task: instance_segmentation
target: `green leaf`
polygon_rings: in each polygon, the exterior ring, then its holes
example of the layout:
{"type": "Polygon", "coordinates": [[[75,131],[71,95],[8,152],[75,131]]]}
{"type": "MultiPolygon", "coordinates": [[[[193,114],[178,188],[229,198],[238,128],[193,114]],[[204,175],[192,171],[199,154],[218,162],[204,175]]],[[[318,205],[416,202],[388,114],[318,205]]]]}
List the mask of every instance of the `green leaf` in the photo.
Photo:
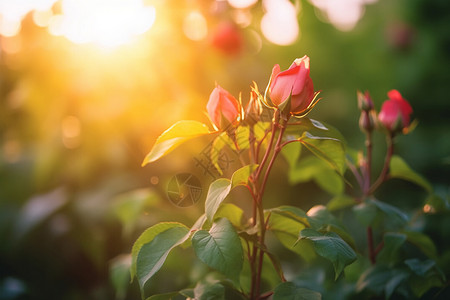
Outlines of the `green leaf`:
{"type": "Polygon", "coordinates": [[[352,207],[353,211],[357,220],[363,225],[367,227],[367,226],[371,226],[374,222],[375,218],[377,217],[378,211],[377,207],[372,203],[364,201],[352,207]]]}
{"type": "Polygon", "coordinates": [[[333,197],[327,204],[327,208],[329,211],[333,211],[345,208],[349,206],[351,206],[355,205],[355,200],[354,198],[344,194],[343,194],[333,197]]]}
{"type": "Polygon", "coordinates": [[[411,259],[405,260],[405,264],[409,267],[409,269],[416,275],[411,278],[410,282],[410,286],[414,293],[417,297],[421,297],[428,290],[433,287],[439,287],[443,285],[445,281],[445,276],[442,272],[436,265],[435,261],[429,259],[422,261],[415,258],[411,259]]]}
{"type": "Polygon", "coordinates": [[[209,131],[208,127],[204,124],[200,122],[196,121],[188,120],[183,120],[177,122],[159,136],[150,152],[146,156],[142,164],[144,166],[149,163],[153,162],[157,160],[163,156],[169,153],[181,144],[187,141],[197,137],[213,133],[209,131]]]}
{"type": "Polygon", "coordinates": [[[273,296],[273,300],[318,300],[322,299],[321,294],[315,291],[295,286],[292,282],[283,282],[275,288],[273,296]]]}
{"type": "Polygon", "coordinates": [[[230,278],[237,281],[243,265],[243,252],[241,243],[239,237],[231,223],[225,217],[215,222],[209,231],[202,230],[195,232],[192,238],[193,247],[198,258],[211,267],[217,270],[230,278]]]}
{"type": "Polygon", "coordinates": [[[216,213],[213,219],[226,218],[237,228],[239,228],[242,226],[243,210],[239,207],[233,204],[229,203],[222,203],[216,213]]]}
{"type": "Polygon", "coordinates": [[[248,183],[248,179],[250,175],[255,169],[257,165],[248,165],[239,169],[233,173],[231,180],[224,178],[220,178],[215,181],[210,185],[206,199],[205,204],[205,210],[208,221],[212,221],[220,205],[225,199],[233,187],[234,188],[239,185],[245,185],[248,183]]]}
{"type": "Polygon", "coordinates": [[[271,214],[267,225],[267,229],[274,233],[277,238],[281,243],[284,246],[288,249],[300,255],[307,255],[310,253],[304,253],[303,248],[294,246],[298,238],[300,231],[305,228],[305,224],[298,220],[293,214],[286,211],[284,212],[274,209],[268,212],[272,213],[271,214]]]}
{"type": "Polygon", "coordinates": [[[398,252],[401,247],[405,242],[407,238],[405,234],[397,233],[393,232],[385,233],[383,237],[384,245],[377,257],[377,261],[386,263],[391,264],[395,263],[398,259],[398,252]]]}
{"type": "Polygon", "coordinates": [[[249,143],[249,128],[246,126],[238,126],[236,130],[236,140],[240,150],[248,149],[250,144],[249,143]]]}
{"type": "Polygon", "coordinates": [[[231,190],[232,185],[230,180],[225,178],[219,178],[212,183],[209,188],[206,199],[205,204],[205,211],[208,221],[212,222],[214,216],[220,205],[227,196],[231,190]]]}
{"type": "Polygon", "coordinates": [[[392,269],[384,265],[376,265],[366,270],[361,276],[358,281],[356,285],[356,291],[360,292],[366,289],[371,291],[380,296],[384,291],[385,297],[387,300],[399,286],[409,278],[409,273],[404,270],[400,269],[392,269]]]}
{"type": "Polygon", "coordinates": [[[145,283],[161,268],[171,250],[182,243],[187,240],[190,234],[189,229],[180,223],[180,226],[168,229],[156,235],[152,241],[142,246],[137,256],[136,263],[136,275],[140,285],[141,291],[143,291],[145,283]]]}
{"type": "Polygon", "coordinates": [[[248,180],[250,176],[256,169],[258,165],[256,164],[250,164],[239,169],[234,172],[231,179],[232,187],[233,188],[234,188],[239,185],[244,185],[244,186],[248,184],[248,180]]]}
{"type": "Polygon", "coordinates": [[[333,264],[335,271],[336,280],[345,267],[355,261],[357,257],[355,252],[353,250],[340,236],[333,232],[328,232],[323,234],[313,229],[305,229],[300,232],[299,239],[305,239],[309,240],[313,242],[314,248],[317,254],[331,261],[333,264]]]}
{"type": "Polygon", "coordinates": [[[179,295],[179,292],[169,292],[171,293],[167,293],[155,295],[149,297],[145,300],[172,300],[174,297],[179,295]]]}
{"type": "Polygon", "coordinates": [[[303,136],[299,138],[299,141],[310,151],[315,155],[326,162],[335,170],[341,175],[343,175],[346,166],[345,163],[345,153],[344,144],[339,140],[335,138],[327,137],[315,136],[309,133],[310,132],[306,132],[303,136]]]}
{"type": "Polygon", "coordinates": [[[138,255],[143,245],[150,243],[157,235],[169,229],[174,228],[181,227],[185,227],[183,224],[175,222],[161,222],[145,230],[139,237],[135,242],[132,248],[132,261],[130,270],[131,280],[136,276],[136,263],[138,255]]]}
{"type": "Polygon", "coordinates": [[[290,170],[295,169],[296,166],[301,153],[301,143],[296,142],[292,142],[292,143],[287,144],[282,148],[281,152],[284,157],[288,163],[290,170]]]}
{"type": "Polygon", "coordinates": [[[225,287],[221,284],[217,282],[216,283],[210,284],[199,284],[194,288],[194,292],[195,298],[197,300],[226,300],[225,297],[225,287]]]}
{"type": "Polygon", "coordinates": [[[302,223],[306,226],[310,226],[307,214],[301,209],[297,207],[284,205],[275,208],[269,209],[268,212],[285,216],[294,220],[298,222],[302,223]]]}
{"type": "Polygon", "coordinates": [[[210,156],[211,162],[215,167],[221,176],[222,174],[223,176],[223,172],[220,166],[219,161],[219,160],[221,156],[221,152],[226,145],[229,145],[231,148],[233,143],[226,132],[222,132],[219,136],[214,139],[210,152],[210,156]]]}
{"type": "Polygon", "coordinates": [[[368,199],[368,201],[373,204],[381,211],[386,215],[388,221],[396,226],[401,226],[405,225],[408,221],[409,220],[408,215],[407,215],[399,209],[396,207],[386,203],[379,201],[374,198],[368,199]]]}
{"type": "Polygon", "coordinates": [[[406,234],[407,240],[410,243],[414,245],[430,258],[436,258],[437,256],[437,250],[435,245],[429,236],[419,232],[405,231],[401,232],[405,234],[406,234]]]}
{"type": "Polygon", "coordinates": [[[331,194],[336,195],[342,193],[344,188],[344,182],[342,177],[331,168],[327,163],[320,159],[314,156],[310,156],[304,158],[299,161],[294,165],[290,167],[289,174],[289,180],[290,184],[294,184],[311,180],[313,180],[323,189],[331,194]]]}
{"type": "Polygon", "coordinates": [[[109,277],[112,284],[114,288],[116,295],[116,299],[125,299],[127,290],[130,285],[130,273],[131,259],[131,255],[121,255],[114,258],[111,262],[109,268],[109,277]]]}
{"type": "Polygon", "coordinates": [[[432,187],[430,183],[422,176],[411,169],[408,165],[401,157],[395,155],[391,157],[390,166],[390,170],[389,175],[393,178],[398,178],[406,180],[416,184],[424,188],[427,192],[432,193],[432,187]]]}
{"type": "Polygon", "coordinates": [[[337,227],[342,227],[341,223],[334,216],[331,212],[329,212],[325,206],[321,205],[317,205],[313,207],[307,212],[308,220],[312,228],[317,230],[322,229],[327,226],[329,225],[333,225],[337,227]]]}

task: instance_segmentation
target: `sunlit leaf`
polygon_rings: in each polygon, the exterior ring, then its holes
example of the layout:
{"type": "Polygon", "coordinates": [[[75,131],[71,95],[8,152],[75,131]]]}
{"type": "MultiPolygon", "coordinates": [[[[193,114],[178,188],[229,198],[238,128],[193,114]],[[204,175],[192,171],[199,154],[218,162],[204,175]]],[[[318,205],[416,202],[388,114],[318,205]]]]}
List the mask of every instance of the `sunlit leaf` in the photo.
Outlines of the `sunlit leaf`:
{"type": "Polygon", "coordinates": [[[315,291],[295,286],[292,282],[283,282],[275,288],[273,296],[273,300],[318,300],[322,299],[321,294],[315,291]]]}
{"type": "Polygon", "coordinates": [[[180,223],[179,226],[168,229],[156,235],[150,242],[143,245],[138,254],[136,261],[136,274],[142,291],[143,291],[145,283],[161,268],[171,250],[182,243],[189,238],[189,229],[180,223]]]}
{"type": "Polygon", "coordinates": [[[302,223],[307,226],[309,226],[309,223],[307,214],[301,209],[297,207],[284,205],[268,210],[273,214],[277,214],[282,215],[286,217],[291,218],[296,221],[302,223]]]}
{"type": "Polygon", "coordinates": [[[220,158],[222,154],[221,152],[223,151],[224,147],[228,145],[229,146],[234,150],[234,146],[231,140],[226,132],[222,132],[219,136],[215,138],[212,144],[210,152],[210,156],[211,162],[215,167],[221,176],[223,172],[220,166],[219,161],[220,158]]]}
{"type": "Polygon", "coordinates": [[[205,210],[207,218],[211,223],[220,205],[225,199],[233,187],[234,188],[239,185],[245,185],[248,183],[248,179],[251,174],[255,169],[257,165],[249,165],[241,168],[234,172],[232,176],[231,180],[224,178],[218,179],[211,184],[209,188],[205,203],[205,210]]]}
{"type": "Polygon", "coordinates": [[[177,122],[159,136],[150,152],[146,156],[142,164],[144,166],[149,163],[153,162],[172,151],[181,144],[191,139],[204,135],[211,134],[207,126],[201,122],[189,120],[183,120],[177,122]]]}
{"type": "Polygon", "coordinates": [[[231,203],[222,203],[216,213],[213,219],[226,218],[237,228],[241,227],[242,223],[243,214],[243,210],[239,207],[231,203]]]}
{"type": "Polygon", "coordinates": [[[161,222],[145,230],[139,237],[135,242],[132,248],[132,262],[130,270],[132,280],[136,275],[136,262],[138,254],[142,247],[144,245],[151,242],[157,235],[169,229],[174,228],[181,227],[185,227],[183,224],[175,222],[161,222]]]}
{"type": "Polygon", "coordinates": [[[223,200],[227,197],[231,189],[231,180],[224,178],[220,178],[211,183],[208,191],[205,203],[205,211],[208,221],[212,221],[215,214],[223,200]]]}
{"type": "Polygon", "coordinates": [[[345,151],[343,143],[339,140],[334,138],[329,137],[325,137],[315,136],[307,132],[298,139],[303,145],[315,155],[329,164],[335,170],[342,175],[345,169],[345,151]]]}
{"type": "Polygon", "coordinates": [[[235,134],[236,136],[236,141],[239,147],[239,150],[249,149],[249,128],[246,126],[239,126],[236,130],[235,134]]]}
{"type": "Polygon", "coordinates": [[[412,170],[409,166],[401,157],[395,155],[391,157],[390,166],[390,170],[389,175],[393,178],[398,178],[406,180],[414,183],[424,188],[427,192],[432,193],[432,186],[424,177],[412,170]]]}
{"type": "Polygon", "coordinates": [[[198,258],[210,267],[215,269],[232,279],[237,281],[243,265],[243,252],[240,239],[233,226],[225,217],[215,222],[209,231],[202,230],[195,232],[192,238],[192,244],[198,258]]]}
{"type": "Polygon", "coordinates": [[[255,170],[258,165],[252,164],[243,167],[234,172],[231,179],[232,187],[233,188],[234,188],[239,185],[247,185],[250,176],[255,170]]]}
{"type": "Polygon", "coordinates": [[[317,254],[331,261],[334,267],[335,271],[335,278],[337,278],[346,266],[352,263],[357,258],[356,254],[352,248],[337,234],[333,232],[328,232],[323,234],[313,229],[305,229],[300,232],[299,239],[307,239],[313,242],[314,248],[317,254]]]}

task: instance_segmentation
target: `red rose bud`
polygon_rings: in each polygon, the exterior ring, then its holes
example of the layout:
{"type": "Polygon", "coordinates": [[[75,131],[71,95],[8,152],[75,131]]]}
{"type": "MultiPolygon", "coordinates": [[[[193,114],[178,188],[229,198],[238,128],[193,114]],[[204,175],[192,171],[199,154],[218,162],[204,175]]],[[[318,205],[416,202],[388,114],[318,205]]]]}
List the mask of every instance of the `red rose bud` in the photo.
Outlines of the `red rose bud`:
{"type": "Polygon", "coordinates": [[[243,40],[242,35],[238,27],[234,24],[230,22],[225,22],[218,25],[213,34],[212,39],[212,45],[224,53],[228,55],[235,55],[240,53],[242,48],[243,40]]]}
{"type": "Polygon", "coordinates": [[[250,100],[247,105],[245,109],[245,123],[249,125],[253,125],[257,123],[260,119],[260,116],[262,112],[262,107],[260,99],[260,97],[261,97],[255,82],[255,87],[252,87],[252,89],[250,93],[250,100]]]}
{"type": "Polygon", "coordinates": [[[374,107],[373,103],[368,91],[367,90],[364,94],[358,91],[357,93],[358,105],[359,109],[362,111],[369,111],[373,109],[374,107]]]}
{"type": "Polygon", "coordinates": [[[217,85],[214,89],[211,94],[206,108],[211,121],[218,130],[223,130],[231,124],[234,125],[238,122],[239,116],[240,116],[241,106],[237,99],[231,95],[228,91],[217,85]]]}
{"type": "Polygon", "coordinates": [[[266,94],[268,90],[270,98],[269,106],[274,107],[283,108],[283,111],[288,110],[290,114],[300,116],[306,115],[312,108],[317,101],[314,101],[317,95],[314,91],[312,79],[310,78],[309,57],[305,56],[295,60],[288,70],[280,71],[280,67],[278,64],[274,66],[266,94]],[[284,103],[290,100],[290,107],[286,108],[284,106],[288,103],[284,103]]]}
{"type": "Polygon", "coordinates": [[[409,127],[410,122],[410,115],[413,111],[410,105],[401,95],[397,90],[390,90],[388,94],[389,99],[384,102],[378,117],[379,122],[389,131],[393,133],[399,132],[409,127]]]}

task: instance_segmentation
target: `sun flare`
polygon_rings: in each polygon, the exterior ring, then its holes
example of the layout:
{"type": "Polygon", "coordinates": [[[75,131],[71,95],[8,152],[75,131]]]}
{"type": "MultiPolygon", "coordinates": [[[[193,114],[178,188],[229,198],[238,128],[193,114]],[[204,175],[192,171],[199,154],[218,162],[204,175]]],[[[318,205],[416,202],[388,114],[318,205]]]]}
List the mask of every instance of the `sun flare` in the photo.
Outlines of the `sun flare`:
{"type": "Polygon", "coordinates": [[[49,30],[51,34],[64,36],[73,42],[78,44],[91,43],[110,48],[131,42],[135,37],[144,33],[151,28],[155,20],[155,9],[151,6],[145,6],[141,0],[63,0],[61,5],[62,13],[51,17],[49,21],[49,30]]]}

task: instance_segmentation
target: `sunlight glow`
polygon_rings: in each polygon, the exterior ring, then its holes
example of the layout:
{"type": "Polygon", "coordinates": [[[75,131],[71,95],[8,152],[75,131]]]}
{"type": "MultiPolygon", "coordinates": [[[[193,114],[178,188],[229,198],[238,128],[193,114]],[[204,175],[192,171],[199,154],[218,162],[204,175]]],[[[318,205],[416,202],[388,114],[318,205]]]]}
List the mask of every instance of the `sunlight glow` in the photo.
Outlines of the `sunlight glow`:
{"type": "Polygon", "coordinates": [[[49,30],[51,34],[64,36],[74,43],[94,43],[101,46],[110,47],[114,47],[123,44],[129,43],[134,37],[144,33],[151,28],[155,20],[155,8],[151,6],[144,6],[142,0],[62,0],[62,14],[53,16],[50,20],[49,30]]]}
{"type": "Polygon", "coordinates": [[[14,36],[18,34],[21,28],[21,23],[24,17],[31,11],[46,11],[50,9],[57,0],[17,0],[13,1],[9,0],[0,0],[0,35],[8,37],[14,36]]]}
{"type": "Polygon", "coordinates": [[[365,4],[369,4],[379,1],[377,0],[310,0],[310,2],[320,10],[324,15],[328,22],[334,25],[338,29],[344,31],[348,31],[353,29],[364,14],[365,4]]]}
{"type": "Polygon", "coordinates": [[[261,29],[264,36],[271,42],[280,45],[289,45],[295,42],[299,35],[299,25],[297,19],[297,14],[296,9],[292,3],[286,0],[266,0],[263,2],[266,12],[261,21],[261,29]]]}

